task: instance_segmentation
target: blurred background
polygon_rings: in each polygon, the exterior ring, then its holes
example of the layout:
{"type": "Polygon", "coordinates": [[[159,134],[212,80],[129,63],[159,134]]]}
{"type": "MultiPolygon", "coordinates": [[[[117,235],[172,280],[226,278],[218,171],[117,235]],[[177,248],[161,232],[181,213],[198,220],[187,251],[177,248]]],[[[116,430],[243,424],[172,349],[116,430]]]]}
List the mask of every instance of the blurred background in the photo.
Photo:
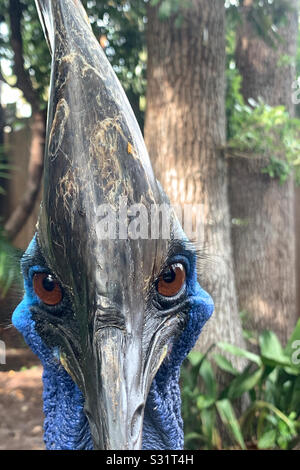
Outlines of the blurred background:
{"type": "MultiPolygon", "coordinates": [[[[144,135],[156,175],[174,204],[202,204],[205,212],[205,236],[201,247],[199,281],[212,295],[216,305],[215,313],[183,367],[181,380],[186,443],[187,449],[297,449],[300,441],[300,352],[296,349],[300,336],[300,291],[300,129],[300,61],[299,0],[83,0],[96,37],[107,55],[127,94],[144,135]]],[[[33,0],[1,0],[0,9],[0,339],[6,345],[6,364],[0,364],[0,449],[43,449],[42,430],[41,367],[11,323],[11,315],[22,296],[22,282],[18,260],[34,235],[41,197],[48,89],[51,61],[33,0]]]]}

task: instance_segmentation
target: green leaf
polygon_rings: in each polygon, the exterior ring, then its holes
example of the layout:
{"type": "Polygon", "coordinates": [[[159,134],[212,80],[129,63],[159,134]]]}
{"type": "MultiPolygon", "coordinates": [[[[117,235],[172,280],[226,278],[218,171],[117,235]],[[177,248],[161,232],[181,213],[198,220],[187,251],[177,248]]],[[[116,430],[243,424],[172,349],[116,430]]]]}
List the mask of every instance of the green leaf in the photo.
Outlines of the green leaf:
{"type": "Polygon", "coordinates": [[[163,1],[159,7],[158,14],[159,14],[159,18],[163,20],[168,18],[172,15],[173,11],[172,2],[169,0],[163,0],[163,1]]]}
{"type": "Polygon", "coordinates": [[[189,361],[193,367],[199,365],[204,356],[201,352],[197,351],[193,351],[189,353],[188,358],[189,361]]]}
{"type": "MultiPolygon", "coordinates": [[[[265,401],[259,400],[257,400],[257,401],[253,403],[243,416],[243,420],[244,420],[251,414],[255,414],[260,411],[265,409],[270,411],[289,428],[289,432],[293,435],[296,435],[295,428],[295,422],[292,420],[285,414],[275,406],[272,404],[265,401]]],[[[274,425],[276,425],[276,423],[274,420],[274,425]]]]}
{"type": "Polygon", "coordinates": [[[274,447],[275,446],[276,436],[276,430],[269,430],[262,435],[258,441],[258,448],[261,449],[269,449],[274,447]]]}
{"type": "Polygon", "coordinates": [[[193,440],[203,441],[203,436],[201,434],[194,432],[192,432],[185,435],[185,444],[193,440]]]}
{"type": "Polygon", "coordinates": [[[204,395],[199,395],[197,398],[197,407],[200,411],[201,410],[211,407],[215,402],[215,397],[212,397],[204,395]]]}
{"type": "Polygon", "coordinates": [[[290,402],[289,410],[292,412],[295,412],[299,413],[300,407],[300,376],[298,376],[295,381],[293,385],[293,389],[292,396],[290,402]]]}
{"type": "Polygon", "coordinates": [[[0,171],[0,178],[11,179],[11,175],[9,173],[5,173],[0,171]]]}
{"type": "Polygon", "coordinates": [[[216,382],[214,373],[211,365],[208,360],[205,359],[202,364],[199,371],[200,376],[203,378],[205,384],[206,392],[206,396],[210,397],[212,399],[216,399],[217,397],[217,382],[216,382]]]}
{"type": "Polygon", "coordinates": [[[253,353],[240,348],[230,344],[222,342],[219,342],[217,345],[222,349],[227,352],[234,355],[239,357],[243,357],[255,363],[259,366],[261,366],[262,362],[259,356],[253,353]]]}
{"type": "Polygon", "coordinates": [[[282,347],[275,333],[269,331],[265,331],[259,335],[259,341],[261,352],[262,360],[264,364],[275,367],[279,365],[286,366],[290,366],[291,362],[289,358],[285,355],[282,347]]]}
{"type": "Polygon", "coordinates": [[[226,397],[230,399],[235,399],[239,397],[245,393],[253,389],[258,383],[263,375],[264,369],[262,368],[257,369],[255,372],[250,372],[250,367],[248,367],[243,373],[235,378],[230,384],[227,390],[226,397]]]}
{"type": "Polygon", "coordinates": [[[212,442],[213,438],[213,435],[216,423],[216,412],[215,408],[207,408],[209,409],[204,409],[201,413],[201,417],[203,433],[208,439],[209,442],[212,442]]]}
{"type": "Polygon", "coordinates": [[[236,376],[237,375],[239,374],[238,370],[234,368],[231,362],[226,358],[220,354],[214,354],[213,357],[218,367],[224,371],[236,376]]]}
{"type": "Polygon", "coordinates": [[[224,424],[232,435],[235,440],[242,449],[245,450],[246,446],[243,438],[240,426],[236,417],[233,409],[229,400],[225,399],[216,402],[216,406],[221,419],[224,424]]]}

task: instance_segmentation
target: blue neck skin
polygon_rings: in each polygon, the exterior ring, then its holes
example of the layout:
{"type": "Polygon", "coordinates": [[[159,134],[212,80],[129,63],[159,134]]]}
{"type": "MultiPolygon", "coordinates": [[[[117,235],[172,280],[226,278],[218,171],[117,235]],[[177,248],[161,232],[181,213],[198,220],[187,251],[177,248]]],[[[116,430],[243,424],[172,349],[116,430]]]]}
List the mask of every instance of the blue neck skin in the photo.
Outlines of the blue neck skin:
{"type": "MultiPolygon", "coordinates": [[[[93,449],[88,422],[83,410],[84,399],[79,389],[65,370],[58,359],[57,351],[51,350],[45,346],[35,330],[35,324],[31,317],[30,307],[38,304],[38,300],[32,289],[31,280],[24,275],[25,296],[14,312],[12,320],[14,325],[23,335],[28,345],[39,358],[43,367],[43,395],[45,419],[44,424],[44,439],[47,449],[86,450],[93,449]]],[[[174,344],[170,353],[163,362],[152,383],[145,408],[143,431],[143,449],[164,450],[175,450],[183,448],[183,424],[181,416],[181,402],[179,384],[180,367],[182,362],[194,345],[204,325],[213,311],[213,304],[209,295],[201,289],[197,281],[196,271],[188,283],[188,293],[193,299],[186,327],[181,335],[174,344]]],[[[36,242],[34,238],[28,248],[27,255],[34,254],[36,242]]]]}

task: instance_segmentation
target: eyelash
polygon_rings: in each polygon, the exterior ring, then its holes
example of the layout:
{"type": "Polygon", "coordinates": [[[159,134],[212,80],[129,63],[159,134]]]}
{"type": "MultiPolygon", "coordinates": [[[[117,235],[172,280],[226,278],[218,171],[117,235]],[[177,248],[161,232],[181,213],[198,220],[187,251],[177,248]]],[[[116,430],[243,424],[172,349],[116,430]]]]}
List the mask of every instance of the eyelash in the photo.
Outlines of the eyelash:
{"type": "Polygon", "coordinates": [[[183,265],[185,269],[186,273],[186,276],[187,282],[190,277],[191,272],[192,272],[194,267],[193,264],[192,255],[188,254],[184,255],[182,254],[178,254],[174,256],[168,259],[168,260],[163,267],[156,281],[169,266],[179,263],[183,265]]]}

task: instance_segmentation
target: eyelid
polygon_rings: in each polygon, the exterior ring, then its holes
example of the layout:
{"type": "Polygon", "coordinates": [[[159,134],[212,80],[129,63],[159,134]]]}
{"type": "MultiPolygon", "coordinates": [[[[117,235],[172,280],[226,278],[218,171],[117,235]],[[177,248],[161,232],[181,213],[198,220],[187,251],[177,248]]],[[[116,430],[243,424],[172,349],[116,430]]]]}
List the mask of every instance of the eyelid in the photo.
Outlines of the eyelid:
{"type": "Polygon", "coordinates": [[[32,282],[34,274],[41,273],[45,273],[53,275],[55,277],[47,268],[39,266],[30,266],[27,271],[28,275],[28,279],[32,282]]]}
{"type": "Polygon", "coordinates": [[[159,278],[164,272],[167,269],[171,266],[179,263],[183,265],[185,269],[186,273],[186,279],[188,279],[190,272],[191,272],[193,267],[192,262],[193,260],[187,255],[189,254],[184,254],[180,253],[180,254],[173,255],[173,256],[169,258],[161,270],[161,271],[157,279],[158,280],[159,278]]]}

